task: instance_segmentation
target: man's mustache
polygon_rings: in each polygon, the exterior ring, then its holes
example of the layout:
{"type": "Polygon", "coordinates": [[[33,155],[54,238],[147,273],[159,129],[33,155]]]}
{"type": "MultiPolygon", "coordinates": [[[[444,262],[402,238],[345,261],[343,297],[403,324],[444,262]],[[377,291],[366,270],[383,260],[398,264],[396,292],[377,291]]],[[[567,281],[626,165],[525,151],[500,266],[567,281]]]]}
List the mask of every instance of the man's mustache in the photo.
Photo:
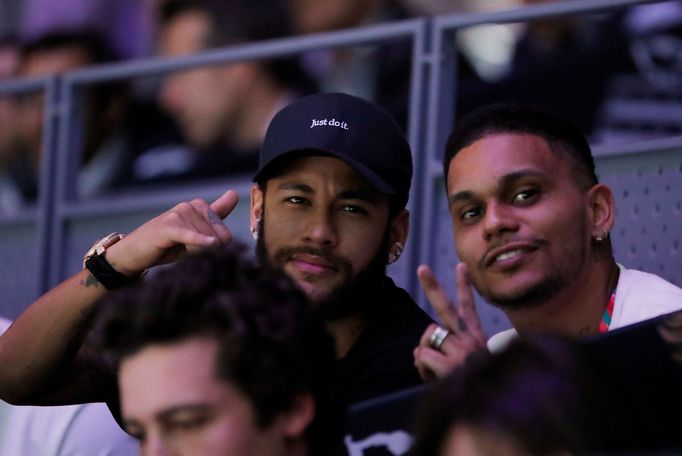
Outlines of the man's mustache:
{"type": "Polygon", "coordinates": [[[346,259],[332,253],[327,250],[308,246],[299,246],[295,247],[285,247],[281,248],[275,253],[274,258],[276,264],[281,264],[291,259],[296,255],[303,254],[319,257],[332,266],[334,269],[348,272],[352,270],[352,264],[346,259]]]}

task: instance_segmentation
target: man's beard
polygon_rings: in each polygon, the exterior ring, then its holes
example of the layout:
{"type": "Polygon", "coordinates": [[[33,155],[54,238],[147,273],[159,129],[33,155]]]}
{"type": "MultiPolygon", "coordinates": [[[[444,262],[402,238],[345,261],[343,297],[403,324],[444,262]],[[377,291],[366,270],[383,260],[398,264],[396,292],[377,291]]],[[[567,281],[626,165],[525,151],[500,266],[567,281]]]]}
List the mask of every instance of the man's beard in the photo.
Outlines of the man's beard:
{"type": "MultiPolygon", "coordinates": [[[[329,260],[345,273],[346,280],[335,289],[331,290],[323,299],[312,302],[316,309],[325,320],[332,321],[352,316],[369,314],[379,305],[380,301],[377,296],[386,276],[386,263],[390,247],[390,234],[387,227],[382,243],[368,265],[353,275],[352,266],[348,260],[331,254],[324,250],[311,247],[286,247],[275,252],[274,262],[276,266],[295,253],[305,253],[319,256],[329,260]]],[[[272,264],[266,245],[264,228],[264,220],[265,214],[262,214],[258,228],[258,234],[256,242],[256,254],[259,260],[272,264]]]]}
{"type": "Polygon", "coordinates": [[[564,261],[554,263],[554,267],[542,281],[534,285],[521,290],[515,294],[508,294],[496,293],[489,290],[484,290],[474,282],[474,286],[481,296],[489,303],[506,311],[522,310],[540,306],[546,303],[568,287],[580,273],[584,267],[586,260],[586,253],[583,247],[585,240],[584,219],[576,229],[578,242],[564,246],[562,257],[564,261]]]}
{"type": "Polygon", "coordinates": [[[547,278],[541,282],[516,294],[486,294],[482,293],[477,289],[487,302],[506,311],[511,311],[531,308],[540,306],[547,302],[555,296],[569,284],[565,277],[556,275],[547,278]]]}

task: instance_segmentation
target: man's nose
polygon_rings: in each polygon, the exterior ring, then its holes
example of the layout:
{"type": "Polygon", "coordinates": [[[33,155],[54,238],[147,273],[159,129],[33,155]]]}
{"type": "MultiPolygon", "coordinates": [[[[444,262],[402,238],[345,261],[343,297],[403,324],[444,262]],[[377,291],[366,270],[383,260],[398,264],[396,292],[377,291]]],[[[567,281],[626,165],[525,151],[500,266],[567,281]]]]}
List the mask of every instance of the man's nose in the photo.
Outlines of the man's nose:
{"type": "Polygon", "coordinates": [[[321,208],[312,212],[306,222],[304,233],[304,241],[328,247],[337,245],[338,239],[338,235],[337,228],[334,216],[330,211],[321,208]]]}
{"type": "Polygon", "coordinates": [[[484,231],[483,235],[486,240],[499,235],[509,232],[513,232],[518,230],[518,221],[514,216],[512,208],[502,202],[494,201],[487,204],[485,211],[483,222],[484,231]]]}

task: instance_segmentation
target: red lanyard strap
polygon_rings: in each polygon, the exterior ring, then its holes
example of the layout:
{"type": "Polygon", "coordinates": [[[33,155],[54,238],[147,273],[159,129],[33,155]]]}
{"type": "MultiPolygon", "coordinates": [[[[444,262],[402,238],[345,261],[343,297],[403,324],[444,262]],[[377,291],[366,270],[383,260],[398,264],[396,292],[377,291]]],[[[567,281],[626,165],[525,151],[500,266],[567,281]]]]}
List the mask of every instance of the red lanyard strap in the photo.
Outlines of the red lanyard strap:
{"type": "Polygon", "coordinates": [[[615,295],[615,289],[611,294],[608,304],[603,314],[598,328],[597,333],[602,333],[608,331],[611,323],[615,301],[616,293],[615,295]]]}

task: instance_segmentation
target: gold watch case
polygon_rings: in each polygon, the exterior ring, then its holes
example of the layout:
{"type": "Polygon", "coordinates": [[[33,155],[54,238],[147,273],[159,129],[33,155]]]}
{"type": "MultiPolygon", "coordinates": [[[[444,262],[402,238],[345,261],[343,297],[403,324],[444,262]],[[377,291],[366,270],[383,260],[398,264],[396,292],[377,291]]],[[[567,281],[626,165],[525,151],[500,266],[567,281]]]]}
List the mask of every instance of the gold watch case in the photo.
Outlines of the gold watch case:
{"type": "Polygon", "coordinates": [[[112,232],[106,236],[94,242],[93,244],[83,257],[83,269],[85,269],[87,261],[94,256],[98,256],[103,254],[107,249],[125,237],[125,234],[118,233],[116,232],[112,232]]]}

